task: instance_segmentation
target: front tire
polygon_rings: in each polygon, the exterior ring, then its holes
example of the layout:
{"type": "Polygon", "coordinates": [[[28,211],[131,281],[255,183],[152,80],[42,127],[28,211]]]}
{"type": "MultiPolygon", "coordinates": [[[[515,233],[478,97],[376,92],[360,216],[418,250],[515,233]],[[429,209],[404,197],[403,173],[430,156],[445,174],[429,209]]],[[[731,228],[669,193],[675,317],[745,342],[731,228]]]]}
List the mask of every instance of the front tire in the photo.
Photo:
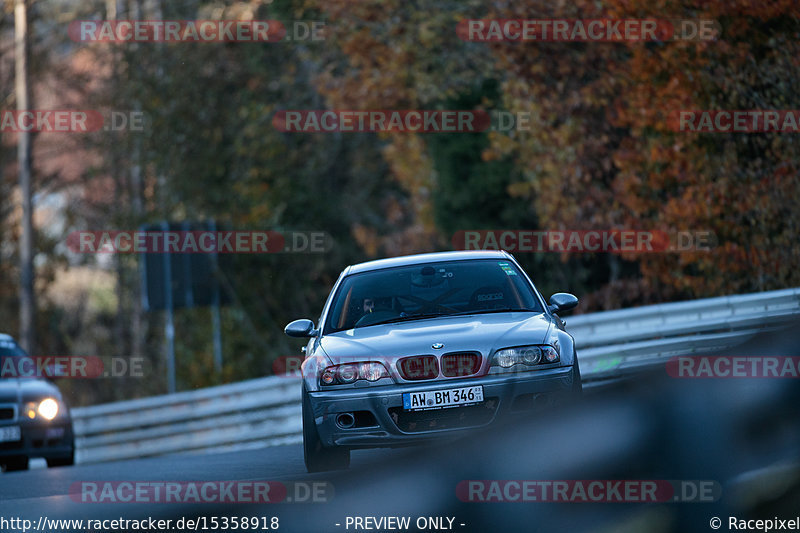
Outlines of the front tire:
{"type": "Polygon", "coordinates": [[[22,457],[18,457],[10,458],[5,460],[5,472],[17,471],[21,471],[28,470],[29,466],[29,459],[26,455],[22,457]]]}
{"type": "Polygon", "coordinates": [[[302,405],[303,439],[304,460],[308,472],[312,473],[343,469],[347,469],[350,464],[350,449],[338,447],[332,448],[323,446],[317,430],[312,407],[307,393],[304,388],[302,405]]]}
{"type": "Polygon", "coordinates": [[[47,465],[49,468],[56,467],[70,466],[74,465],[74,450],[70,455],[66,457],[54,458],[50,458],[46,459],[47,465]]]}
{"type": "Polygon", "coordinates": [[[572,377],[573,381],[572,390],[574,398],[578,399],[582,397],[583,393],[582,380],[579,368],[579,365],[577,355],[575,355],[572,373],[572,377]]]}

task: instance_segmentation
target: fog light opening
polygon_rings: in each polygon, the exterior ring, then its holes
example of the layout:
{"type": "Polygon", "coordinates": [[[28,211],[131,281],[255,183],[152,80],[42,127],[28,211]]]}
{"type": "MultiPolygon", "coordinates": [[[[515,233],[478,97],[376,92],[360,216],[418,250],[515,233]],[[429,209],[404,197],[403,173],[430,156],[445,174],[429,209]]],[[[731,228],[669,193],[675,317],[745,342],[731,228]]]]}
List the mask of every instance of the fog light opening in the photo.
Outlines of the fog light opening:
{"type": "Polygon", "coordinates": [[[534,406],[539,408],[546,407],[551,403],[549,395],[545,394],[536,394],[533,400],[534,406]]]}
{"type": "Polygon", "coordinates": [[[342,413],[336,416],[336,421],[337,425],[343,429],[348,429],[353,427],[355,423],[355,419],[352,413],[342,413]]]}

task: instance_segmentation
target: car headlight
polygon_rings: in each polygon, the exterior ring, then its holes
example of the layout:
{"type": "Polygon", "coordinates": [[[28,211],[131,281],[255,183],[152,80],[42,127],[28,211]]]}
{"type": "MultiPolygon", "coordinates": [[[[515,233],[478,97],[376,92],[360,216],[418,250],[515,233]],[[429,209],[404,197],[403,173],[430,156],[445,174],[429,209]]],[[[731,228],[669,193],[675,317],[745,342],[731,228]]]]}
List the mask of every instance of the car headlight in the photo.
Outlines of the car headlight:
{"type": "Polygon", "coordinates": [[[557,347],[549,345],[530,345],[503,349],[496,352],[494,355],[490,366],[506,369],[519,365],[522,365],[514,370],[529,370],[533,369],[537,366],[555,363],[561,359],[557,347]]]}
{"type": "Polygon", "coordinates": [[[360,363],[358,369],[358,374],[360,378],[369,381],[376,381],[384,377],[388,377],[388,372],[382,364],[378,363],[360,363]]]}
{"type": "Polygon", "coordinates": [[[509,368],[518,362],[516,361],[514,355],[515,355],[513,350],[501,350],[495,354],[494,359],[492,365],[496,365],[505,368],[509,368]]]}
{"type": "Polygon", "coordinates": [[[359,380],[363,380],[371,382],[377,381],[382,378],[389,377],[389,373],[383,364],[378,362],[356,362],[328,367],[320,374],[320,381],[321,385],[330,385],[351,384],[359,380]]]}
{"type": "Polygon", "coordinates": [[[348,365],[340,365],[336,373],[338,378],[341,383],[346,384],[352,383],[358,379],[358,370],[356,365],[348,364],[348,365]]]}
{"type": "Polygon", "coordinates": [[[537,346],[533,346],[525,348],[521,349],[522,362],[527,365],[534,365],[540,362],[542,355],[542,349],[537,346]]]}
{"type": "MultiPolygon", "coordinates": [[[[46,398],[40,402],[36,408],[36,414],[49,421],[54,419],[57,415],[59,411],[59,404],[55,399],[51,398],[46,398]]],[[[29,414],[30,417],[30,411],[29,414]]]]}

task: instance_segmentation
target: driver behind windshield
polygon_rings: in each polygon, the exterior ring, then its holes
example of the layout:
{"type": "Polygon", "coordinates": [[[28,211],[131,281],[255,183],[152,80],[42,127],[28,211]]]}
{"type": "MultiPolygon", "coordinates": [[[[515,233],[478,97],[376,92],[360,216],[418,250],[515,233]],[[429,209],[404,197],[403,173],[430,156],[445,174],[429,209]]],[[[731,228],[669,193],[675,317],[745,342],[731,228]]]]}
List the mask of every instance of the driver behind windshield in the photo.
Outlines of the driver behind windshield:
{"type": "Polygon", "coordinates": [[[374,299],[370,298],[365,298],[363,299],[362,310],[364,315],[374,312],[374,299]]]}

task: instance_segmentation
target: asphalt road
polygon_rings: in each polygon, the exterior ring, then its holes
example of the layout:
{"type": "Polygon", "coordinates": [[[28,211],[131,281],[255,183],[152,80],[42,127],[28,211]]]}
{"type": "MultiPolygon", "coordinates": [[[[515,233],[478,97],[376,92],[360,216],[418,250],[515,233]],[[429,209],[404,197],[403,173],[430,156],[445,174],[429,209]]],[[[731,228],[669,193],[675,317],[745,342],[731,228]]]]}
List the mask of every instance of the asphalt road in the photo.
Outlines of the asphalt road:
{"type": "MultiPolygon", "coordinates": [[[[41,516],[51,519],[140,519],[149,517],[175,520],[182,517],[243,516],[279,517],[280,531],[298,532],[389,531],[393,529],[347,527],[347,517],[392,516],[409,517],[412,524],[424,519],[427,528],[411,527],[407,530],[450,531],[517,531],[531,508],[517,504],[491,504],[472,508],[456,498],[456,485],[468,477],[489,478],[488,471],[504,479],[519,477],[551,477],[573,462],[566,459],[561,449],[552,449],[552,456],[541,458],[548,465],[533,473],[511,457],[530,449],[531,435],[522,433],[513,438],[509,456],[488,451],[488,457],[482,459],[480,450],[491,446],[483,442],[484,435],[429,447],[353,451],[350,470],[317,474],[306,474],[300,444],[221,454],[172,456],[59,468],[37,468],[27,471],[0,474],[0,517],[29,519],[35,529],[41,516]],[[80,503],[70,493],[81,482],[166,482],[215,481],[278,481],[288,488],[287,498],[276,504],[116,503],[80,503]],[[297,484],[309,486],[321,482],[327,492],[327,501],[299,503],[291,500],[297,484]]],[[[608,433],[587,414],[581,423],[590,431],[597,431],[595,450],[618,450],[612,453],[621,457],[629,451],[621,440],[624,436],[608,433]]],[[[588,530],[600,514],[615,510],[595,508],[591,516],[579,513],[565,523],[562,516],[559,523],[573,531],[588,530]]],[[[564,428],[542,420],[552,431],[561,432],[564,428]]],[[[586,463],[576,462],[573,466],[582,470],[586,463]]],[[[1,529],[10,532],[22,529],[1,529]]]]}
{"type": "MultiPolygon", "coordinates": [[[[19,517],[37,521],[44,513],[49,518],[90,518],[97,519],[123,517],[132,518],[154,515],[169,517],[185,511],[189,514],[206,511],[206,504],[177,505],[172,504],[102,503],[81,503],[75,500],[75,489],[81,482],[119,482],[256,481],[302,482],[310,484],[327,477],[319,474],[311,475],[306,473],[301,444],[294,444],[263,449],[204,455],[181,455],[55,468],[33,468],[29,471],[0,473],[0,517],[19,517]]],[[[351,472],[367,470],[380,463],[392,463],[408,451],[402,450],[379,449],[359,451],[352,454],[351,472]]],[[[248,504],[236,504],[241,509],[252,507],[248,504]]]]}
{"type": "MultiPolygon", "coordinates": [[[[439,467],[419,469],[419,464],[441,454],[442,448],[384,449],[353,452],[351,467],[346,471],[311,475],[306,473],[302,458],[302,447],[298,444],[241,452],[163,457],[59,468],[37,468],[27,471],[0,474],[0,517],[29,519],[34,532],[40,518],[98,520],[158,518],[176,520],[181,518],[237,516],[254,516],[279,519],[279,530],[292,533],[309,532],[388,531],[393,529],[361,528],[346,525],[347,516],[407,516],[411,521],[410,531],[487,531],[486,517],[498,516],[497,524],[489,521],[493,531],[520,531],[518,515],[510,524],[502,522],[509,505],[517,505],[516,512],[522,510],[518,504],[502,504],[506,510],[493,504],[481,509],[482,517],[476,518],[463,511],[464,504],[455,499],[455,486],[464,476],[445,461],[436,461],[439,467]],[[328,502],[289,502],[291,495],[280,503],[264,505],[245,504],[221,505],[217,504],[79,503],[69,493],[76,482],[133,481],[277,481],[286,485],[323,483],[330,497],[328,502]],[[431,520],[431,528],[416,528],[416,520],[431,520]]],[[[578,515],[568,530],[586,530],[594,519],[578,515]]],[[[455,454],[444,452],[468,470],[471,453],[463,456],[463,463],[455,454]]],[[[51,528],[43,531],[77,531],[69,527],[51,528]]],[[[22,529],[0,528],[8,533],[22,529]]]]}
{"type": "MultiPolygon", "coordinates": [[[[350,470],[310,475],[305,472],[300,444],[218,454],[173,456],[0,474],[0,531],[21,532],[21,527],[2,527],[3,518],[25,518],[37,527],[39,519],[107,519],[249,517],[279,518],[279,530],[291,533],[318,532],[455,531],[459,532],[576,531],[709,531],[709,519],[745,513],[790,519],[800,507],[800,395],[794,383],[771,379],[747,386],[730,382],[675,382],[638,376],[635,381],[586,396],[581,403],[534,415],[435,446],[390,450],[353,451],[350,470]],[[715,485],[713,497],[701,501],[609,502],[465,502],[457,489],[466,480],[526,480],[700,480],[715,485]],[[288,491],[277,503],[259,504],[227,503],[82,503],[73,493],[77,483],[124,482],[273,481],[288,491]],[[785,465],[765,485],[759,477],[756,504],[738,494],[741,475],[785,465]],[[348,526],[347,518],[386,517],[409,517],[412,528],[348,526]],[[315,502],[296,497],[298,488],[315,486],[324,486],[324,497],[315,502]],[[427,527],[415,527],[418,519],[427,527]]],[[[78,531],[74,528],[43,527],[37,531],[78,531]]],[[[199,531],[223,531],[206,521],[199,531]]]]}

